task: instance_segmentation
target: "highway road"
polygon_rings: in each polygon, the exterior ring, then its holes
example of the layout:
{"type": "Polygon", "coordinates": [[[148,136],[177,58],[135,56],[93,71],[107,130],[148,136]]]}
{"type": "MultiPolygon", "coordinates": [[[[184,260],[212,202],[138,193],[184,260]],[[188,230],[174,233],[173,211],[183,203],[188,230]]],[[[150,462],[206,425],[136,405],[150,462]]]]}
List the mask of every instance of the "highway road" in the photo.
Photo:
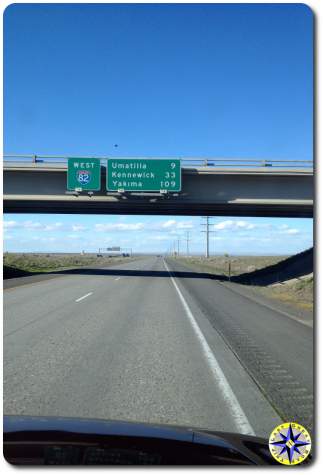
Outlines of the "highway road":
{"type": "Polygon", "coordinates": [[[267,436],[281,420],[290,418],[311,428],[313,412],[313,337],[311,328],[248,299],[229,286],[179,265],[174,258],[149,257],[103,269],[88,269],[50,279],[4,289],[4,414],[69,416],[144,421],[176,424],[267,436]]]}

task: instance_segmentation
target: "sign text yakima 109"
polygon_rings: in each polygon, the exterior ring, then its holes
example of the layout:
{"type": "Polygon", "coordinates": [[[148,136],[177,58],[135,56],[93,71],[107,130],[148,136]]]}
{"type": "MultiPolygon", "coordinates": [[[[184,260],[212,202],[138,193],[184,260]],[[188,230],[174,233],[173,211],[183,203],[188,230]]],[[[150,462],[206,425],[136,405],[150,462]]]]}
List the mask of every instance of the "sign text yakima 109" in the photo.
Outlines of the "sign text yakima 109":
{"type": "Polygon", "coordinates": [[[134,192],[149,191],[177,192],[181,190],[181,168],[180,159],[133,159],[117,158],[107,160],[106,186],[108,191],[130,191],[134,192]]]}

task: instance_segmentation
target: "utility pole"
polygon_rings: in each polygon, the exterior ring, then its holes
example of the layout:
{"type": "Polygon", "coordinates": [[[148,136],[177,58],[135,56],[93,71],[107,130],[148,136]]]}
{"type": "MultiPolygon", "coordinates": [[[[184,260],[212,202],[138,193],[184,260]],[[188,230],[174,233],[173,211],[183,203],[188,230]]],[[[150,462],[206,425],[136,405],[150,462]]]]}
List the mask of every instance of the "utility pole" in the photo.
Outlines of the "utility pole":
{"type": "Polygon", "coordinates": [[[206,220],[206,258],[209,258],[209,218],[207,215],[206,220]]]}
{"type": "Polygon", "coordinates": [[[205,223],[201,223],[201,226],[206,226],[206,230],[200,231],[206,233],[206,245],[205,256],[208,260],[209,256],[209,234],[215,231],[210,231],[209,226],[210,228],[210,218],[211,217],[207,216],[203,218],[207,221],[205,223]]]}
{"type": "Polygon", "coordinates": [[[189,240],[190,242],[189,235],[189,231],[187,231],[186,242],[186,254],[188,258],[189,255],[189,240]]]}
{"type": "Polygon", "coordinates": [[[174,242],[174,252],[175,256],[179,256],[180,252],[180,239],[177,235],[176,237],[175,235],[176,239],[174,242]],[[177,252],[176,250],[177,247],[177,252]]]}

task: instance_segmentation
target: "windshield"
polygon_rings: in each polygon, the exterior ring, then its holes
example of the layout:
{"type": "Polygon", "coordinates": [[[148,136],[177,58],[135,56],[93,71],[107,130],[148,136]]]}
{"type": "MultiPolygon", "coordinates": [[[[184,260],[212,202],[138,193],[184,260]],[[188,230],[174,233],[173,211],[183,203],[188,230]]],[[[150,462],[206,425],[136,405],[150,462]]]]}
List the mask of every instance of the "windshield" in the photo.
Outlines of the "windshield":
{"type": "Polygon", "coordinates": [[[312,416],[312,375],[309,369],[312,356],[312,241],[310,220],[249,218],[243,219],[180,217],[121,216],[117,217],[83,216],[81,221],[77,216],[14,216],[5,219],[5,227],[13,238],[4,241],[7,249],[4,255],[4,342],[5,414],[69,416],[167,423],[264,436],[283,419],[299,418],[309,426],[312,416]],[[302,399],[302,407],[294,402],[295,392],[285,389],[294,386],[302,399]],[[210,234],[207,247],[206,225],[210,234]],[[289,343],[294,351],[285,351],[289,343]]]}
{"type": "Polygon", "coordinates": [[[115,5],[111,4],[39,5],[14,4],[7,8],[5,16],[4,296],[4,413],[12,415],[58,416],[123,420],[178,425],[261,436],[268,440],[273,429],[283,422],[298,422],[310,432],[313,428],[313,280],[312,13],[303,5],[115,5]]]}

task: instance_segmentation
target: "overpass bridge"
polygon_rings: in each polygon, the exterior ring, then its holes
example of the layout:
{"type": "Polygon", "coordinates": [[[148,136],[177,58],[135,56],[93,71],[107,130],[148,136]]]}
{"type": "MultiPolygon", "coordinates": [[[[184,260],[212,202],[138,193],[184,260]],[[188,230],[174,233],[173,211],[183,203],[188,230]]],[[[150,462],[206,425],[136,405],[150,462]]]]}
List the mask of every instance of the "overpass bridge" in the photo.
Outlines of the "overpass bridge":
{"type": "Polygon", "coordinates": [[[67,157],[53,156],[18,155],[4,155],[3,193],[5,213],[57,213],[80,214],[128,214],[238,216],[289,217],[312,217],[314,189],[313,165],[312,161],[294,161],[230,159],[181,159],[182,173],[182,192],[165,194],[157,193],[127,193],[109,192],[105,190],[106,157],[101,158],[101,190],[96,192],[68,192],[66,188],[67,172],[67,157]]]}

